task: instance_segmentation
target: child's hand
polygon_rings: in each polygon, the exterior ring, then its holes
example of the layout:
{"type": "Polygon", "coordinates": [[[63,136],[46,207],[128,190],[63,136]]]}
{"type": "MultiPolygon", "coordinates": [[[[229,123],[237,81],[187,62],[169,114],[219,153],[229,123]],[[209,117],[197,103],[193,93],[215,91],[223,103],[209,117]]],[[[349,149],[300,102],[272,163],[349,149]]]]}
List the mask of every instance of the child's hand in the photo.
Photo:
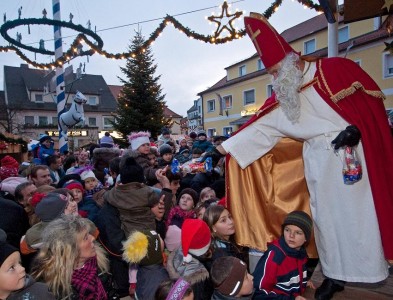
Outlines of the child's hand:
{"type": "Polygon", "coordinates": [[[170,188],[170,184],[169,180],[166,176],[166,173],[169,166],[166,166],[166,167],[162,169],[158,169],[155,174],[155,175],[157,179],[160,183],[163,188],[170,188]]]}

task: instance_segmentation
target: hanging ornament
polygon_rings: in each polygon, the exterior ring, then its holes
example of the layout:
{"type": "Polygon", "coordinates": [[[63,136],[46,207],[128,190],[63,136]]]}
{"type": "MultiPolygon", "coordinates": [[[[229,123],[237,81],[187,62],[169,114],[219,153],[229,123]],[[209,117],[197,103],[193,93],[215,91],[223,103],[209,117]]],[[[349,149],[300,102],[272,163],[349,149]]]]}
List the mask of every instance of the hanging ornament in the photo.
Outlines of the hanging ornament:
{"type": "Polygon", "coordinates": [[[229,6],[228,5],[226,1],[222,4],[222,10],[220,15],[219,16],[215,16],[213,15],[208,17],[208,20],[217,24],[217,28],[214,34],[214,38],[218,38],[224,30],[228,31],[231,36],[235,36],[237,32],[236,31],[232,24],[236,19],[240,18],[240,16],[244,13],[240,11],[238,11],[232,14],[228,11],[229,6]],[[228,20],[227,24],[223,25],[223,20],[224,18],[228,18],[228,20]]]}

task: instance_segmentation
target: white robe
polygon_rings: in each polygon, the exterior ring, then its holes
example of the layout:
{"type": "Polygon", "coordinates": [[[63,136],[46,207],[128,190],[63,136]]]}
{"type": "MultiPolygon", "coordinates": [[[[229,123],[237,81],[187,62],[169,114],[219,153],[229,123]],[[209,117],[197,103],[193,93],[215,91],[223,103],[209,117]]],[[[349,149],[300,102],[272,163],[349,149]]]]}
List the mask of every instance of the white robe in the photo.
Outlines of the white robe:
{"type": "MultiPolygon", "coordinates": [[[[310,195],[310,203],[314,226],[315,238],[318,252],[324,275],[331,278],[351,282],[376,282],[384,280],[388,275],[388,266],[384,256],[378,224],[361,143],[357,148],[362,163],[363,173],[362,179],[353,185],[344,185],[342,171],[342,149],[337,156],[331,146],[331,141],[349,124],[330,107],[318,94],[312,86],[300,93],[301,109],[301,115],[298,123],[293,124],[287,119],[280,106],[259,119],[222,144],[223,148],[234,158],[243,169],[273,148],[280,138],[289,137],[304,141],[303,152],[305,175],[310,195]]],[[[304,82],[310,81],[314,76],[317,66],[312,62],[309,72],[305,75],[304,82]]]]}

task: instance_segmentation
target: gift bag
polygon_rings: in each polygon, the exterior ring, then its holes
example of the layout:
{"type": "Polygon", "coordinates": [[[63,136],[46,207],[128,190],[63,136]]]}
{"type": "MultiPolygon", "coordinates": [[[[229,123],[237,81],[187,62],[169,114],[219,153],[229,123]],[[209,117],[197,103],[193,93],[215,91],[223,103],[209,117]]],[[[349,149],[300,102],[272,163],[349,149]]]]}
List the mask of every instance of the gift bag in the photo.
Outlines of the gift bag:
{"type": "Polygon", "coordinates": [[[357,152],[356,147],[352,147],[346,146],[344,149],[343,168],[342,172],[343,174],[344,184],[346,184],[350,185],[355,183],[361,180],[362,176],[362,168],[358,153],[357,152]]]}

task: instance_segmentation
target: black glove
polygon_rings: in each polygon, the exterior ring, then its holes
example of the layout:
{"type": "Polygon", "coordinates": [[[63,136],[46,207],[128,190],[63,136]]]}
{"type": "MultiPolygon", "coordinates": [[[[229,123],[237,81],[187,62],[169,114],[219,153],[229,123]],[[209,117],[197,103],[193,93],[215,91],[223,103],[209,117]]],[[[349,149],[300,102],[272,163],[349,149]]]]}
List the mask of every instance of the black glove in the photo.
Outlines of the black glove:
{"type": "Polygon", "coordinates": [[[214,149],[210,151],[205,154],[202,159],[201,162],[203,162],[209,157],[213,158],[212,159],[213,167],[217,165],[218,161],[223,157],[226,155],[221,154],[216,148],[212,148],[214,149]]]}
{"type": "Polygon", "coordinates": [[[337,150],[342,147],[347,146],[352,147],[358,144],[361,137],[361,134],[358,128],[354,125],[349,125],[346,129],[339,133],[337,137],[331,142],[334,146],[334,149],[337,150]]]}

